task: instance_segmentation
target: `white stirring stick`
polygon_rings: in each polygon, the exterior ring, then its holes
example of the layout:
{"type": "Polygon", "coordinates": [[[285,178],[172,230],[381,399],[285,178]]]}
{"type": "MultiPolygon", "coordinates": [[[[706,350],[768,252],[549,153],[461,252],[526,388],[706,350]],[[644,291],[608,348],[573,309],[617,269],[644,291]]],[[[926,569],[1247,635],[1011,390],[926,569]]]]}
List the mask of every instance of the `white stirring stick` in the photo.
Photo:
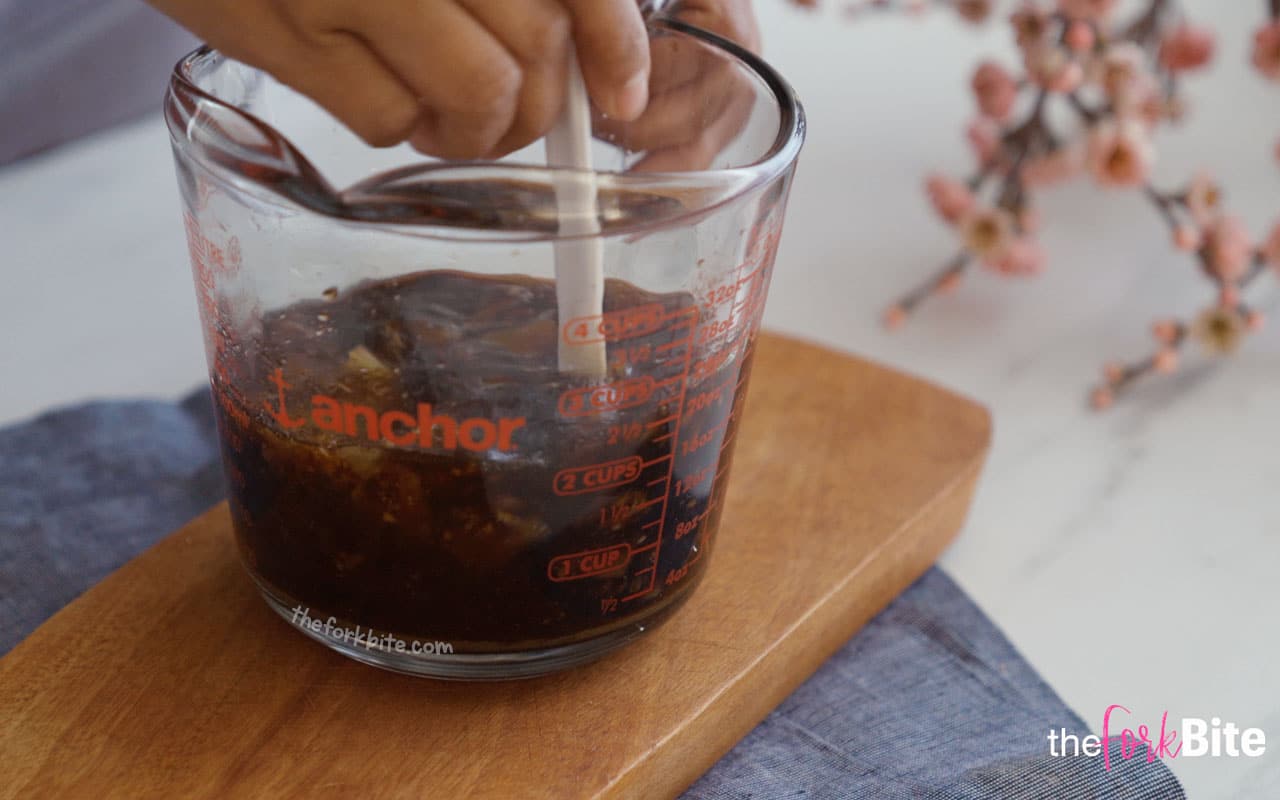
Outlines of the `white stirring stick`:
{"type": "Polygon", "coordinates": [[[556,288],[561,334],[558,338],[559,368],[562,372],[597,378],[606,375],[606,343],[593,335],[587,342],[571,343],[564,328],[573,320],[598,318],[603,312],[604,278],[601,230],[591,152],[591,118],[588,94],[576,56],[571,50],[565,107],[558,122],[546,137],[547,165],[583,171],[557,175],[554,182],[561,237],[583,237],[557,240],[555,246],[556,288]]]}

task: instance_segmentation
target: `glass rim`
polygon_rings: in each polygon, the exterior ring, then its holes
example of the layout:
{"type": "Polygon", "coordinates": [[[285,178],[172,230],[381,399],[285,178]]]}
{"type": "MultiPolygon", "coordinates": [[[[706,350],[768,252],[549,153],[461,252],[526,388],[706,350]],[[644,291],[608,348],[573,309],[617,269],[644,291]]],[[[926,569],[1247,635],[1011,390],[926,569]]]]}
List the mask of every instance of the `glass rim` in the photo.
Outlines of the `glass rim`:
{"type": "Polygon", "coordinates": [[[165,115],[171,138],[183,157],[199,162],[201,153],[230,173],[308,211],[350,222],[383,224],[401,231],[433,236],[452,231],[445,238],[485,239],[484,233],[499,241],[546,241],[634,235],[688,223],[690,219],[702,217],[773,182],[793,168],[806,137],[807,123],[803,106],[791,85],[764,59],[727,38],[669,16],[656,15],[648,19],[650,26],[689,36],[733,58],[765,85],[779,112],[778,129],[773,141],[754,162],[726,168],[672,172],[583,171],[532,164],[508,164],[498,161],[432,162],[386,170],[344,189],[335,189],[284,134],[272,125],[198,85],[192,72],[205,59],[227,56],[206,44],[179,59],[172,72],[165,100],[165,115]],[[599,234],[563,235],[556,230],[540,230],[483,223],[449,227],[422,215],[400,219],[379,213],[378,209],[393,209],[396,200],[369,195],[361,193],[380,184],[419,177],[454,182],[502,174],[521,181],[549,183],[557,174],[590,173],[602,191],[653,193],[664,188],[685,192],[700,188],[708,190],[706,201],[646,222],[609,225],[607,217],[599,234]],[[256,160],[242,161],[250,147],[225,135],[219,137],[230,146],[215,148],[193,136],[193,129],[201,125],[222,129],[216,122],[195,122],[195,110],[205,103],[247,125],[271,147],[272,153],[252,153],[266,156],[294,176],[295,181],[270,181],[256,160]],[[301,191],[297,185],[299,179],[314,189],[301,191]],[[359,197],[362,202],[346,202],[344,198],[359,197]]]}

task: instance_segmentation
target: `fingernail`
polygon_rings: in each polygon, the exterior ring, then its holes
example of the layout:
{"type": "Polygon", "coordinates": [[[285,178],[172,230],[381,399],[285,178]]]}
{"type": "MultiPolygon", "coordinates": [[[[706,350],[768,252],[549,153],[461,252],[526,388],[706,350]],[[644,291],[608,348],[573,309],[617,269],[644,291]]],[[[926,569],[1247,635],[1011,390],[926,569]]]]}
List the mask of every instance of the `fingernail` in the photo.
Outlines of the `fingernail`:
{"type": "Polygon", "coordinates": [[[614,97],[614,117],[626,121],[634,120],[642,114],[647,106],[649,98],[649,81],[647,73],[638,73],[630,79],[614,97]]]}

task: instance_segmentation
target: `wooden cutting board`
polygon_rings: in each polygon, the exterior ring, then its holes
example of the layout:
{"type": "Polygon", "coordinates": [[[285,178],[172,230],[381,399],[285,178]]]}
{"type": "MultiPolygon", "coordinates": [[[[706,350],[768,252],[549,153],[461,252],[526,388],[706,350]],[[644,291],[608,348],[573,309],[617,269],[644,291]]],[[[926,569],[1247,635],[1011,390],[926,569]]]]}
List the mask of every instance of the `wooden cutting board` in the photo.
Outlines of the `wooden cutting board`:
{"type": "Polygon", "coordinates": [[[988,413],[973,403],[889,370],[795,341],[768,335],[761,340],[722,528],[708,576],[685,608],[649,638],[582,669],[531,681],[494,684],[450,684],[396,675],[349,661],[292,631],[263,604],[237,560],[226,508],[220,506],[139,557],[69,605],[0,662],[0,797],[173,798],[655,798],[675,796],[703,773],[890,600],[929,567],[962,524],[989,443],[988,413]]]}

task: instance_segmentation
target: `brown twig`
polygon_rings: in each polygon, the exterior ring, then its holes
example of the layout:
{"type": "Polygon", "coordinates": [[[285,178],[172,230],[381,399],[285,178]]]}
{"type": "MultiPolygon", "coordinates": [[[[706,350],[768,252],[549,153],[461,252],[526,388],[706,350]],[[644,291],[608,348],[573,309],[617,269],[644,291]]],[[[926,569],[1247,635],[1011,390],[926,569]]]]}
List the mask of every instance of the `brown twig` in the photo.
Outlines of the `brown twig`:
{"type": "Polygon", "coordinates": [[[1144,188],[1144,193],[1174,232],[1179,230],[1181,223],[1174,211],[1175,200],[1169,195],[1162,193],[1149,183],[1144,188]]]}
{"type": "Polygon", "coordinates": [[[972,258],[966,251],[961,251],[954,256],[941,270],[903,297],[897,305],[903,312],[909,314],[923,301],[943,288],[956,276],[963,274],[972,263],[972,258]]]}
{"type": "Polygon", "coordinates": [[[1120,37],[1121,39],[1135,42],[1145,47],[1150,45],[1155,35],[1159,32],[1164,15],[1171,7],[1171,0],[1153,0],[1148,9],[1124,30],[1120,37]]]}

